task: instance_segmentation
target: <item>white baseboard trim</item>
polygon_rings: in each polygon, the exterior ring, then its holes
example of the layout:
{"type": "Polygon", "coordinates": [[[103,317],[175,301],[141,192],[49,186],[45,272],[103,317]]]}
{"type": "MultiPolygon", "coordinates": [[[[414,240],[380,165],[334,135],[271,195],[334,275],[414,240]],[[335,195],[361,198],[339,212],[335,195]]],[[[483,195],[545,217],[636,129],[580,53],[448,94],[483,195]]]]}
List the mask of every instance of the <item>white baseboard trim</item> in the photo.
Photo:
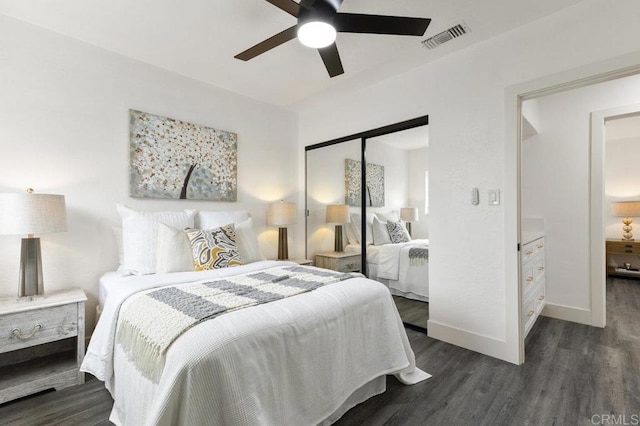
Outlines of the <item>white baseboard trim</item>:
{"type": "Polygon", "coordinates": [[[512,363],[518,364],[518,359],[510,359],[506,341],[478,334],[465,330],[429,320],[427,327],[429,337],[471,350],[477,352],[512,363]]]}
{"type": "Polygon", "coordinates": [[[591,320],[591,311],[587,309],[579,308],[558,304],[549,303],[547,302],[545,307],[541,313],[542,316],[588,325],[592,325],[591,320]]]}

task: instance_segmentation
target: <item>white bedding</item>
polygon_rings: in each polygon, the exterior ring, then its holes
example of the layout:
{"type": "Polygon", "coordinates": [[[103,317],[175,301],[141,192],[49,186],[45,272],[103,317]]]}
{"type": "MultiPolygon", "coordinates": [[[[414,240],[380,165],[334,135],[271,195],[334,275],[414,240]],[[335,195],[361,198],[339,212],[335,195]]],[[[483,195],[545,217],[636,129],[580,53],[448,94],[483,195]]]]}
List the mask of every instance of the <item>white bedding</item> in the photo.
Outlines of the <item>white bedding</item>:
{"type": "MultiPolygon", "coordinates": [[[[428,262],[423,265],[411,265],[408,254],[410,248],[417,245],[422,246],[429,246],[429,239],[416,239],[406,243],[376,245],[367,245],[367,251],[368,275],[370,279],[376,280],[386,285],[390,290],[392,294],[416,300],[429,301],[428,268],[428,262]]],[[[344,250],[350,252],[361,252],[361,246],[357,244],[349,244],[344,250]]]]}
{"type": "Polygon", "coordinates": [[[118,311],[121,303],[135,292],[164,285],[207,280],[281,266],[282,262],[264,261],[239,267],[209,271],[122,277],[118,280],[109,280],[101,318],[92,337],[81,369],[103,380],[114,398],[111,420],[117,424],[132,425],[152,424],[169,425],[178,424],[273,425],[332,423],[348,408],[384,390],[384,374],[394,374],[405,383],[415,383],[431,376],[415,367],[415,360],[399,316],[388,291],[380,284],[364,278],[356,278],[323,287],[314,291],[266,304],[231,312],[201,323],[184,333],[168,350],[165,368],[157,385],[142,377],[114,342],[118,311]]]}

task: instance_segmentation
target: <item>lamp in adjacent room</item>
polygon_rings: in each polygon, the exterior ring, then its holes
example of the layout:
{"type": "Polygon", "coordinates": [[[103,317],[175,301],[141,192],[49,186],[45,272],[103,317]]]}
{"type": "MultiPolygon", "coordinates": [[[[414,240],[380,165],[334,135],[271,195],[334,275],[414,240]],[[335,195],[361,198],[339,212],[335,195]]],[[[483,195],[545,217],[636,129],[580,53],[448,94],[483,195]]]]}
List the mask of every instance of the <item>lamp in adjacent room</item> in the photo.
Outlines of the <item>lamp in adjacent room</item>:
{"type": "Polygon", "coordinates": [[[622,231],[623,229],[622,240],[625,241],[634,241],[632,231],[632,217],[640,217],[640,201],[626,201],[622,202],[613,202],[611,205],[611,216],[622,217],[623,226],[622,231]]]}
{"type": "Polygon", "coordinates": [[[0,195],[0,235],[27,235],[22,240],[19,279],[19,298],[44,295],[42,264],[40,239],[34,235],[67,231],[67,221],[64,195],[40,194],[33,193],[33,189],[29,188],[25,194],[6,193],[0,195]]]}
{"type": "Polygon", "coordinates": [[[343,241],[342,225],[350,222],[350,219],[348,206],[333,204],[331,205],[327,205],[326,212],[326,222],[328,223],[335,224],[335,233],[334,252],[344,252],[343,241]]]}
{"type": "Polygon", "coordinates": [[[287,225],[291,225],[296,223],[296,207],[295,203],[286,203],[280,200],[280,202],[269,204],[267,215],[267,224],[273,226],[279,226],[278,255],[277,260],[288,260],[288,246],[287,225]]]}
{"type": "Polygon", "coordinates": [[[402,220],[406,222],[407,231],[411,237],[412,235],[411,226],[411,222],[415,222],[419,221],[418,208],[410,207],[405,208],[400,208],[400,216],[402,220]]]}

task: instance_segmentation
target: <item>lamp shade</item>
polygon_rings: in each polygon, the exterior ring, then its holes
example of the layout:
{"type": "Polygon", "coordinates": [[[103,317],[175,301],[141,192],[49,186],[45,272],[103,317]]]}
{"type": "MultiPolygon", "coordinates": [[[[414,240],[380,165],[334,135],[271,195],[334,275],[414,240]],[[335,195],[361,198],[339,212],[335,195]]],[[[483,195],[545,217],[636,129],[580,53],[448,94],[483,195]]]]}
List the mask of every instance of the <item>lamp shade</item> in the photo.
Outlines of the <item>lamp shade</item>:
{"type": "Polygon", "coordinates": [[[64,195],[41,194],[29,193],[21,194],[7,193],[0,195],[0,235],[41,234],[48,233],[63,232],[67,230],[67,221],[64,195]]]}
{"type": "Polygon", "coordinates": [[[327,205],[326,212],[326,222],[336,224],[344,224],[350,222],[349,210],[348,206],[344,205],[327,205]]]}
{"type": "Polygon", "coordinates": [[[400,211],[400,218],[406,222],[414,222],[419,221],[419,219],[418,208],[408,207],[410,208],[401,208],[400,211]]]}
{"type": "Polygon", "coordinates": [[[623,202],[611,202],[611,215],[618,217],[640,217],[640,201],[627,201],[623,202]]]}
{"type": "Polygon", "coordinates": [[[279,202],[270,204],[268,208],[267,215],[267,224],[274,226],[282,226],[291,225],[296,223],[296,203],[286,203],[281,201],[279,202]]]}

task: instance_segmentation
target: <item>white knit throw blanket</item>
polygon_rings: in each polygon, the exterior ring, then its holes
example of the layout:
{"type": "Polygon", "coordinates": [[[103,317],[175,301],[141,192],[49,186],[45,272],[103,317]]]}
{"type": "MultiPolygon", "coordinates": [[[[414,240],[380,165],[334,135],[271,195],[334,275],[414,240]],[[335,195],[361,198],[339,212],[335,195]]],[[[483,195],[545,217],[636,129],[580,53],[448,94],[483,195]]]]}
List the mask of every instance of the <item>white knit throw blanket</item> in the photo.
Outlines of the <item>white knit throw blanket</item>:
{"type": "Polygon", "coordinates": [[[348,274],[307,266],[290,266],[271,268],[260,272],[230,277],[209,282],[188,283],[163,287],[131,296],[120,308],[116,341],[123,349],[129,361],[133,363],[144,377],[157,384],[163,371],[168,348],[181,334],[200,322],[227,312],[300,294],[323,286],[350,278],[360,274],[348,274]]]}

